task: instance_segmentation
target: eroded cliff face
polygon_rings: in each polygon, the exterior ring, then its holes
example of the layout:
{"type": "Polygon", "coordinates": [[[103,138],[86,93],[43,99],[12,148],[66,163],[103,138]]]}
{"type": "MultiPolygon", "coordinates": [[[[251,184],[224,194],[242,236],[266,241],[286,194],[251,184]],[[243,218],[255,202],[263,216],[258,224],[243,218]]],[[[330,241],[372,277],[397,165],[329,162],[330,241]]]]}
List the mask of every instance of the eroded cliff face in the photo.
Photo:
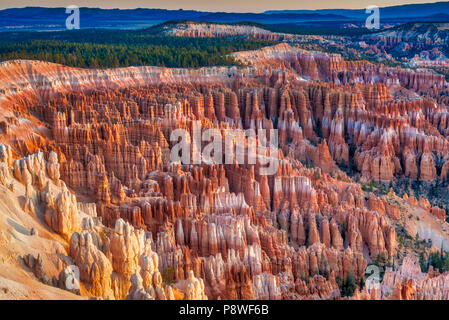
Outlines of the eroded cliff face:
{"type": "Polygon", "coordinates": [[[418,22],[411,22],[390,30],[385,30],[369,35],[362,36],[363,43],[366,48],[372,54],[384,54],[394,58],[404,57],[408,58],[409,65],[416,67],[441,67],[445,68],[449,65],[444,48],[447,44],[449,39],[448,24],[443,22],[430,22],[426,23],[418,22]]]}
{"type": "Polygon", "coordinates": [[[173,25],[168,24],[164,28],[163,32],[168,35],[187,37],[216,37],[239,36],[246,36],[257,39],[270,40],[284,40],[296,38],[299,36],[284,33],[272,32],[258,27],[247,25],[233,25],[210,23],[185,22],[187,23],[177,23],[173,25]]]}
{"type": "Polygon", "coordinates": [[[405,177],[426,182],[431,182],[438,178],[447,180],[447,147],[447,109],[444,103],[439,103],[441,93],[447,92],[447,84],[442,75],[433,74],[429,71],[390,68],[361,61],[344,61],[339,55],[309,52],[283,44],[259,50],[232,54],[237,58],[257,66],[260,74],[264,73],[264,77],[279,84],[287,82],[290,86],[281,88],[275,99],[281,99],[277,115],[280,119],[285,108],[291,108],[304,137],[311,141],[316,141],[316,133],[326,140],[332,159],[337,163],[347,165],[351,160],[361,173],[362,180],[369,181],[390,182],[396,177],[405,177]],[[274,68],[283,68],[284,73],[273,73],[274,68]],[[425,97],[420,96],[418,92],[426,92],[425,97]],[[312,84],[310,80],[319,81],[312,84]]]}
{"type": "Polygon", "coordinates": [[[428,273],[422,273],[418,259],[414,256],[407,256],[403,261],[402,265],[397,269],[387,268],[386,272],[380,285],[369,287],[365,287],[363,291],[357,291],[352,298],[358,300],[438,300],[447,300],[449,297],[449,293],[447,285],[449,281],[449,273],[442,274],[430,267],[428,273]]]}
{"type": "MultiPolygon", "coordinates": [[[[364,181],[390,182],[397,176],[428,181],[448,178],[447,110],[432,96],[446,88],[444,80],[433,74],[388,68],[363,62],[346,62],[336,55],[306,52],[282,44],[255,52],[237,53],[238,58],[252,64],[251,68],[164,69],[148,67],[107,70],[84,70],[31,61],[12,61],[0,65],[1,101],[0,166],[0,187],[5,191],[20,185],[13,197],[20,197],[23,211],[51,229],[64,249],[59,258],[60,271],[72,263],[80,269],[81,295],[115,299],[340,299],[340,284],[350,278],[359,284],[369,263],[380,255],[392,259],[397,256],[398,241],[395,226],[408,212],[399,209],[394,191],[380,198],[366,192],[338,167],[355,166],[364,181]],[[261,174],[262,165],[203,161],[197,164],[185,165],[170,161],[170,150],[176,142],[169,137],[175,129],[185,129],[192,137],[199,122],[203,130],[214,128],[223,135],[223,154],[239,146],[248,151],[248,138],[225,145],[226,129],[278,129],[279,146],[265,156],[277,158],[277,170],[271,175],[261,174]],[[429,95],[422,99],[417,92],[424,89],[429,95]]],[[[428,219],[444,219],[445,213],[428,205],[428,219]]],[[[60,273],[52,283],[59,284],[64,277],[60,273]]]]}

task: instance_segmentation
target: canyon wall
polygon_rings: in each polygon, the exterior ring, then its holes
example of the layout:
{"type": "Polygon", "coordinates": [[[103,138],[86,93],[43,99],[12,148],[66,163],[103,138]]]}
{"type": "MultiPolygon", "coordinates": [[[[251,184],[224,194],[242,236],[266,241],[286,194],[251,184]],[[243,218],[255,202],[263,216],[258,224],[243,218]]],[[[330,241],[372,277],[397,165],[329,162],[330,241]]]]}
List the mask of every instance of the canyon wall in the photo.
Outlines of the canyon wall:
{"type": "MultiPolygon", "coordinates": [[[[340,168],[352,168],[358,171],[362,182],[375,181],[387,183],[399,177],[427,182],[447,179],[449,158],[447,109],[433,98],[448,85],[435,74],[373,65],[367,62],[347,62],[337,55],[308,52],[283,44],[258,51],[237,53],[236,57],[252,65],[247,68],[206,68],[195,70],[146,67],[108,70],[85,70],[32,61],[11,61],[0,65],[1,96],[0,107],[4,112],[0,116],[0,182],[6,189],[12,180],[24,187],[23,210],[29,214],[38,213],[69,249],[63,255],[80,269],[81,293],[92,297],[121,299],[339,299],[341,282],[351,278],[360,283],[367,265],[379,256],[396,258],[398,245],[395,223],[404,216],[395,203],[366,192],[340,168]],[[222,137],[222,158],[211,162],[202,154],[199,163],[189,164],[170,161],[170,151],[178,141],[170,137],[179,128],[193,136],[198,123],[202,131],[214,128],[222,137]],[[250,140],[225,139],[230,130],[278,129],[279,142],[274,151],[257,145],[267,158],[276,159],[277,171],[264,176],[260,160],[253,164],[223,161],[231,149],[249,152],[250,140]],[[427,91],[427,97],[418,96],[417,91],[427,91]]],[[[440,220],[445,213],[429,206],[429,217],[440,220]]],[[[388,274],[383,281],[390,286],[398,285],[388,274]]],[[[203,141],[197,148],[204,150],[208,142],[203,141]]]]}

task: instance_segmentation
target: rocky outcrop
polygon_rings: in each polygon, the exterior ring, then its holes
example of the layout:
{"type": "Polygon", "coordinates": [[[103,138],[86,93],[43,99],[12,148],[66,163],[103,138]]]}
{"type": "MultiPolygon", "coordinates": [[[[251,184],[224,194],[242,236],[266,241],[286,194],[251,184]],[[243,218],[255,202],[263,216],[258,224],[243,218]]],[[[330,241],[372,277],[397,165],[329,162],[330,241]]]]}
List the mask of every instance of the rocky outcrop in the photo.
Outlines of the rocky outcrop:
{"type": "Polygon", "coordinates": [[[448,273],[440,274],[431,270],[426,274],[421,272],[421,269],[417,257],[407,256],[398,270],[394,271],[390,268],[387,269],[379,289],[373,298],[380,299],[405,300],[445,300],[449,298],[448,294],[447,283],[449,280],[448,273]]]}
{"type": "Polygon", "coordinates": [[[80,273],[80,279],[85,286],[89,295],[107,298],[114,298],[111,288],[111,275],[113,270],[111,263],[99,247],[102,241],[97,234],[84,230],[80,234],[76,232],[71,236],[70,243],[70,254],[73,258],[75,264],[79,267],[80,273]]]}
{"type": "Polygon", "coordinates": [[[295,36],[290,34],[273,32],[257,27],[248,25],[246,26],[208,23],[187,22],[185,23],[179,23],[171,25],[165,25],[163,32],[168,35],[186,37],[216,37],[239,36],[246,36],[257,39],[270,40],[283,40],[296,38],[295,36]]]}

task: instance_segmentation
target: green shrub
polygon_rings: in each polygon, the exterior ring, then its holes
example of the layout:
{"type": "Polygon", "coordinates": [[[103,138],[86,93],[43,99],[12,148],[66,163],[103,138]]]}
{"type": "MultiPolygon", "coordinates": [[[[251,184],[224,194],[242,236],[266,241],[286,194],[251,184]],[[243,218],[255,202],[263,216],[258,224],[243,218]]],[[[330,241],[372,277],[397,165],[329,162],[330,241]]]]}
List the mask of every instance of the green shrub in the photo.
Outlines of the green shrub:
{"type": "Polygon", "coordinates": [[[172,266],[168,266],[162,271],[161,275],[163,283],[167,285],[172,285],[170,284],[176,283],[175,274],[175,270],[172,266]]]}

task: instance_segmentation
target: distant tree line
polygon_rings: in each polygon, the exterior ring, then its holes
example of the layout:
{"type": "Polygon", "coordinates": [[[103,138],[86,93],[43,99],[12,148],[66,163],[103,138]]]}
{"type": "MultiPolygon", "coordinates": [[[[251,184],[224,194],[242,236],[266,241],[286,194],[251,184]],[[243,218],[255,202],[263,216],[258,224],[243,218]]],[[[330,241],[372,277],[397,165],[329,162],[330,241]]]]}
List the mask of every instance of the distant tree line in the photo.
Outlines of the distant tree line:
{"type": "Polygon", "coordinates": [[[54,32],[14,32],[2,34],[0,41],[0,60],[25,59],[49,61],[75,67],[94,68],[120,67],[150,65],[172,67],[187,67],[194,68],[206,66],[221,66],[237,65],[241,63],[226,55],[232,52],[244,50],[253,50],[276,43],[272,41],[255,40],[244,38],[196,38],[165,36],[155,34],[151,29],[134,31],[108,30],[101,30],[85,30],[54,32]]]}

